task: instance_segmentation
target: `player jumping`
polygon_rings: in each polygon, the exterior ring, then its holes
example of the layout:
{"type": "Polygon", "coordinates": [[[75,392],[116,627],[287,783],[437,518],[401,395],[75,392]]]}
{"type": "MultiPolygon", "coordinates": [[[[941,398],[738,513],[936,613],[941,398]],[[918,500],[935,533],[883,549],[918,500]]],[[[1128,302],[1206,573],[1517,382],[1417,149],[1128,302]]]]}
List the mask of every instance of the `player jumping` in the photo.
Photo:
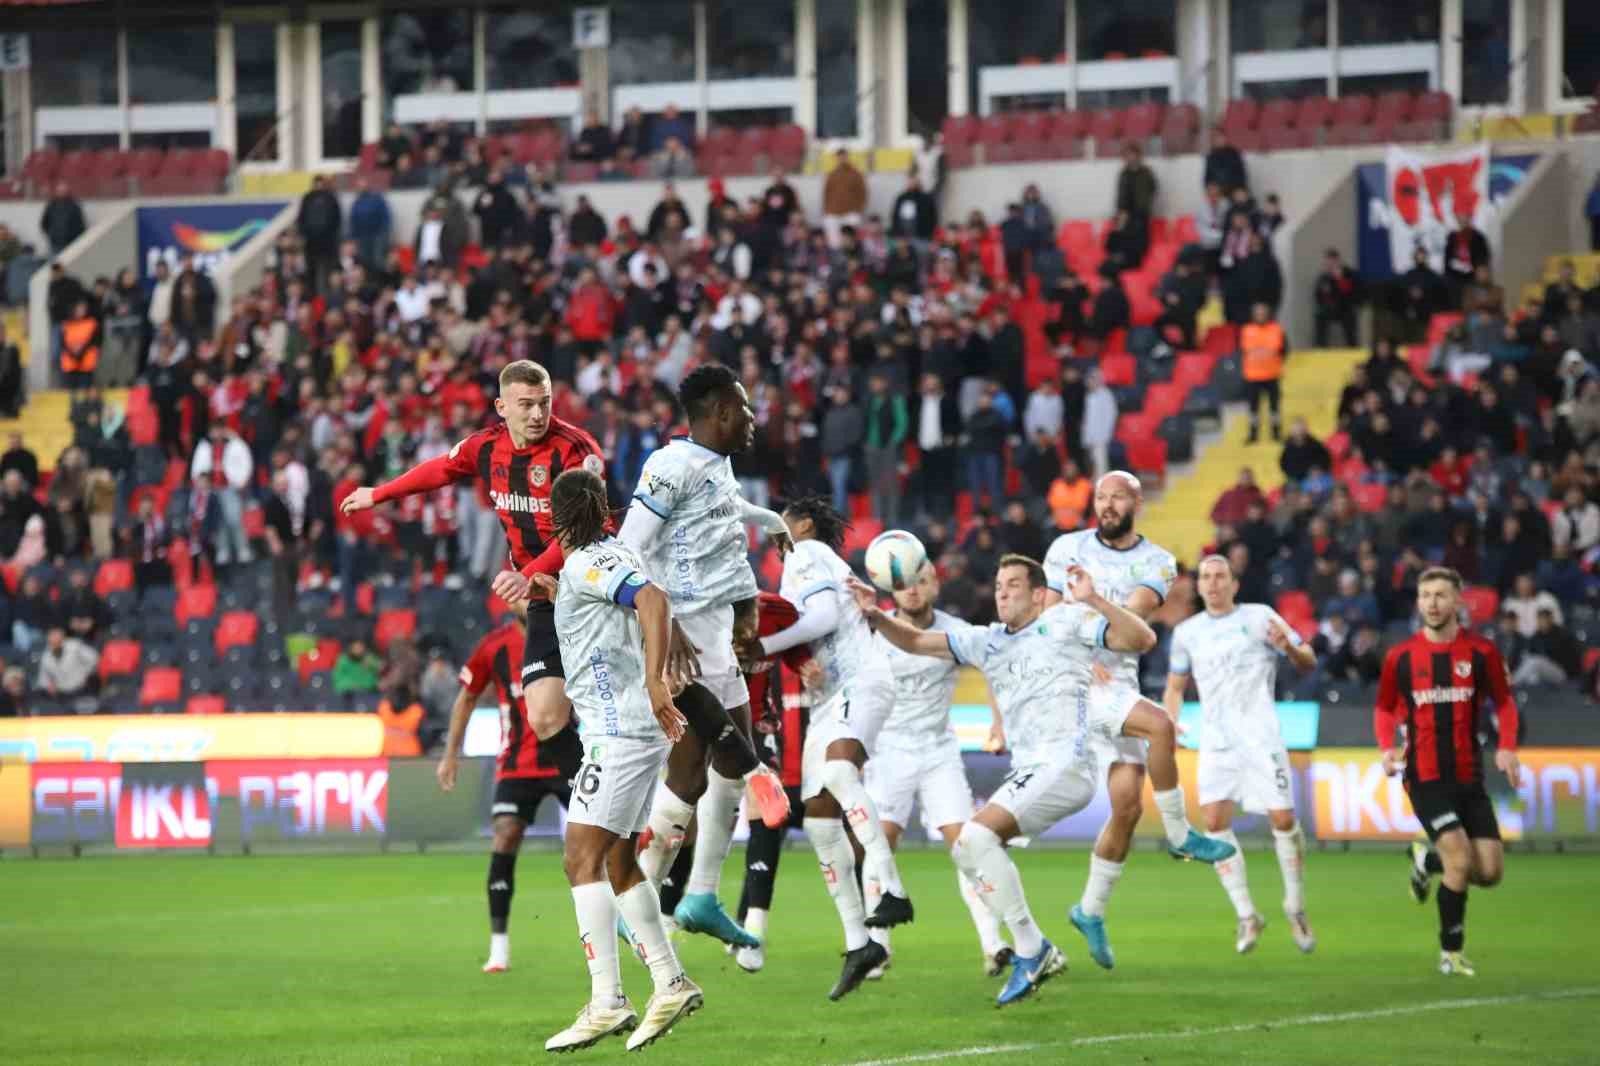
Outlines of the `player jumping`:
{"type": "Polygon", "coordinates": [[[1415,814],[1433,846],[1414,843],[1410,850],[1410,890],[1417,903],[1425,903],[1433,875],[1439,875],[1440,973],[1475,977],[1474,965],[1463,955],[1467,886],[1493,887],[1503,878],[1504,852],[1494,807],[1483,784],[1477,718],[1480,699],[1491,699],[1497,716],[1498,743],[1494,761],[1515,789],[1520,786],[1521,768],[1517,753],[1519,714],[1501,654],[1488,639],[1461,629],[1458,615],[1462,582],[1456,570],[1433,566],[1419,575],[1417,601],[1423,628],[1390,651],[1383,666],[1375,711],[1375,729],[1386,774],[1404,773],[1404,784],[1415,814]],[[1404,746],[1395,745],[1398,725],[1406,726],[1404,746]]]}
{"type": "MultiPolygon", "coordinates": [[[[1065,533],[1053,542],[1043,562],[1050,589],[1046,605],[1057,603],[1066,594],[1065,575],[1068,566],[1077,565],[1088,571],[1100,593],[1145,620],[1163,603],[1177,571],[1172,555],[1135,532],[1135,520],[1142,505],[1142,488],[1136,476],[1119,470],[1102,475],[1096,485],[1093,505],[1099,528],[1065,533]]],[[[1071,922],[1086,939],[1091,959],[1108,970],[1115,962],[1104,920],[1105,909],[1122,872],[1141,813],[1146,758],[1144,742],[1137,737],[1093,738],[1112,812],[1098,835],[1091,856],[1090,871],[1081,900],[1070,912],[1071,922]]],[[[1107,654],[1105,663],[1123,684],[1139,691],[1138,654],[1107,654]]]]}
{"type": "MultiPolygon", "coordinates": [[[[1317,942],[1305,916],[1303,878],[1305,836],[1295,814],[1287,755],[1279,729],[1273,693],[1279,656],[1287,657],[1302,673],[1315,668],[1315,653],[1274,610],[1262,604],[1236,604],[1238,582],[1227,559],[1217,554],[1201,560],[1196,579],[1205,610],[1177,625],[1172,634],[1169,675],[1163,701],[1176,722],[1191,675],[1198,689],[1203,714],[1198,773],[1199,799],[1208,834],[1238,849],[1238,841],[1231,827],[1235,807],[1268,814],[1285,889],[1283,910],[1299,951],[1310,953],[1317,942]]],[[[1243,954],[1255,948],[1266,921],[1255,911],[1247,883],[1244,853],[1240,849],[1235,856],[1214,865],[1237,914],[1236,952],[1243,954]]]]}
{"type": "Polygon", "coordinates": [[[702,992],[684,973],[662,925],[658,895],[637,866],[636,839],[647,824],[650,800],[671,745],[682,737],[687,722],[674,705],[665,680],[671,616],[669,597],[645,578],[638,556],[606,531],[610,517],[604,484],[597,475],[582,469],[565,472],[555,482],[550,495],[553,526],[565,554],[553,613],[571,664],[564,686],[580,724],[585,751],[573,790],[564,847],[564,866],[572,891],[579,933],[591,977],[591,997],[571,1026],[547,1040],[546,1051],[567,1051],[590,1046],[608,1036],[634,1030],[625,1047],[630,1051],[645,1047],[703,1004],[702,992]],[[654,990],[641,1023],[623,992],[615,931],[619,916],[632,928],[637,953],[652,974],[654,990]]]}
{"type": "Polygon", "coordinates": [[[1093,736],[1139,735],[1148,738],[1150,771],[1173,852],[1210,862],[1233,855],[1233,847],[1203,836],[1187,824],[1175,759],[1175,724],[1161,709],[1115,679],[1100,682],[1093,657],[1097,647],[1137,654],[1155,647],[1156,635],[1139,616],[1098,594],[1089,573],[1075,566],[1068,569],[1064,586],[1075,602],[1045,609],[1046,580],[1042,565],[1026,556],[1003,555],[995,579],[996,622],[986,627],[958,624],[943,632],[922,630],[881,612],[872,589],[858,582],[853,585],[858,605],[880,634],[903,651],[973,665],[984,674],[1001,715],[1012,752],[1012,770],[996,793],[961,829],[953,852],[959,866],[979,887],[979,896],[1013,934],[1012,972],[996,1001],[1000,1007],[1018,1001],[1067,965],[1065,955],[1046,938],[1031,915],[1018,873],[1004,845],[1038,834],[1088,805],[1097,790],[1093,736]]]}
{"type": "MultiPolygon", "coordinates": [[[[951,660],[907,653],[880,635],[895,679],[896,701],[865,771],[865,787],[880,811],[883,832],[892,850],[896,848],[909,822],[913,803],[919,803],[922,823],[937,829],[951,850],[962,828],[974,813],[973,799],[950,713],[959,667],[951,660]]],[[[892,616],[918,630],[931,633],[947,633],[965,624],[933,606],[939,595],[939,581],[932,564],[925,565],[912,585],[892,595],[897,608],[892,616]]],[[[1010,961],[1012,953],[1002,937],[998,921],[979,898],[974,882],[957,868],[958,887],[978,934],[986,974],[997,977],[1010,961]]],[[[871,929],[870,936],[892,953],[889,929],[871,929]]],[[[869,910],[877,905],[876,881],[864,885],[869,910]]],[[[887,964],[868,974],[869,979],[880,977],[887,964]]]]}
{"type": "Polygon", "coordinates": [[[782,514],[795,543],[785,559],[780,593],[802,610],[797,623],[774,635],[745,641],[739,657],[756,661],[808,641],[822,669],[822,678],[813,691],[813,708],[803,751],[801,795],[806,804],[804,825],[844,929],[846,953],[841,975],[828,996],[836,1000],[856,989],[869,972],[887,961],[888,951],[868,937],[868,926],[887,927],[912,921],[914,911],[901,883],[894,856],[880,827],[881,817],[865,787],[861,773],[895,700],[894,679],[881,646],[876,643],[850,591],[851,570],[837,553],[848,523],[820,496],[793,500],[782,514]],[[877,907],[869,915],[855,877],[855,855],[843,819],[864,850],[863,881],[879,879],[882,895],[877,907]]]}
{"type": "Polygon", "coordinates": [[[548,795],[568,807],[571,786],[554,767],[541,764],[537,741],[528,718],[519,675],[523,661],[525,603],[518,603],[503,624],[479,641],[460,673],[461,689],[452,708],[445,750],[436,770],[443,791],[454,790],[466,726],[480,695],[491,682],[496,686],[501,722],[501,742],[496,764],[496,781],[491,810],[493,833],[487,888],[491,934],[489,957],[482,970],[486,973],[504,972],[510,966],[509,920],[515,885],[515,866],[526,827],[531,823],[542,800],[548,795]]]}

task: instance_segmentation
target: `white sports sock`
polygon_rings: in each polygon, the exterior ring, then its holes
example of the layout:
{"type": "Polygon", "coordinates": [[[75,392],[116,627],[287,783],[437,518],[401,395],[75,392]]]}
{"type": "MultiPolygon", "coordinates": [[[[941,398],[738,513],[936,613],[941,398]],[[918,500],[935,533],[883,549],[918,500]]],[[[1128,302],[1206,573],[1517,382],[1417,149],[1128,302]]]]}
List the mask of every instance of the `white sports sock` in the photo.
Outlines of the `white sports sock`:
{"type": "Polygon", "coordinates": [[[1304,910],[1303,872],[1305,840],[1301,825],[1296,821],[1293,827],[1286,831],[1273,830],[1275,847],[1285,887],[1284,907],[1287,912],[1294,913],[1304,910]]]}
{"type": "Polygon", "coordinates": [[[1190,830],[1186,815],[1184,794],[1180,787],[1164,791],[1154,791],[1154,796],[1169,843],[1175,847],[1182,846],[1190,830]]]}
{"type": "MultiPolygon", "coordinates": [[[[883,896],[883,884],[878,878],[863,876],[862,883],[865,913],[869,915],[873,913],[883,896]]],[[[891,949],[890,929],[868,927],[868,938],[886,948],[891,949]]]]}
{"type": "MultiPolygon", "coordinates": [[[[1000,932],[999,921],[983,902],[971,878],[957,864],[958,889],[967,908],[979,937],[982,952],[987,956],[997,953],[1005,944],[1000,932]]],[[[957,858],[952,848],[951,856],[953,861],[957,858]]]]}
{"type": "Polygon", "coordinates": [[[881,880],[884,891],[899,896],[905,895],[893,853],[882,831],[879,812],[863,784],[860,772],[849,760],[831,759],[825,762],[822,774],[823,784],[843,810],[851,832],[864,850],[863,875],[881,880]]]}
{"type": "Polygon", "coordinates": [[[1237,838],[1231,829],[1208,832],[1209,837],[1228,843],[1235,848],[1235,854],[1228,859],[1215,863],[1214,868],[1240,919],[1248,918],[1256,913],[1248,888],[1245,856],[1237,838]]]}
{"type": "Polygon", "coordinates": [[[492,933],[488,961],[493,964],[504,966],[509,965],[510,951],[509,934],[503,933],[492,933]]]}
{"type": "Polygon", "coordinates": [[[865,946],[868,940],[863,899],[855,879],[855,855],[840,819],[807,817],[803,823],[806,834],[816,852],[828,892],[834,903],[843,927],[847,950],[855,950],[865,946]]]}
{"type": "Polygon", "coordinates": [[[662,881],[670,870],[682,845],[695,808],[672,792],[662,781],[657,787],[652,803],[649,825],[652,836],[649,844],[638,856],[638,862],[647,879],[658,891],[662,881]]]}
{"type": "Polygon", "coordinates": [[[760,938],[764,941],[766,933],[768,920],[768,910],[753,907],[748,909],[742,924],[746,931],[760,938]]]}
{"type": "Polygon", "coordinates": [[[609,1009],[615,1006],[623,996],[618,955],[616,928],[617,904],[610,883],[602,881],[576,886],[571,889],[581,941],[584,948],[591,977],[591,1002],[609,1009]]]}
{"type": "Polygon", "coordinates": [[[953,850],[958,865],[976,884],[979,896],[993,913],[1005,922],[1011,933],[1016,953],[1025,958],[1034,958],[1042,949],[1043,935],[1031,915],[1018,872],[997,835],[987,827],[975,822],[967,822],[953,850]]]}
{"type": "Polygon", "coordinates": [[[633,933],[636,950],[651,972],[656,991],[661,991],[682,974],[683,970],[662,925],[659,895],[646,879],[616,898],[617,908],[633,933]]]}
{"type": "Polygon", "coordinates": [[[1124,864],[1108,860],[1096,855],[1091,854],[1090,872],[1079,904],[1082,911],[1092,917],[1103,917],[1110,897],[1123,872],[1124,864]]]}
{"type": "Polygon", "coordinates": [[[690,877],[685,890],[686,894],[710,893],[715,894],[718,890],[725,861],[730,851],[744,789],[743,780],[723,777],[713,768],[707,768],[707,787],[696,806],[698,831],[690,877]]]}

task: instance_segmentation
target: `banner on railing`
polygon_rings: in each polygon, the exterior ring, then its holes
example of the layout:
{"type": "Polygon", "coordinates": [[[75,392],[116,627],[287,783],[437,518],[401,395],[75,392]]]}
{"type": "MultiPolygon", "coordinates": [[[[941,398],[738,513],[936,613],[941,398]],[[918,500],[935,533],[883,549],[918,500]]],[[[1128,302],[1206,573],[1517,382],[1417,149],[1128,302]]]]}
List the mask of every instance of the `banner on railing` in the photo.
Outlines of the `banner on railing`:
{"type": "Polygon", "coordinates": [[[0,719],[0,761],[43,762],[196,762],[216,759],[372,757],[382,754],[383,728],[376,714],[342,713],[283,713],[279,714],[62,716],[0,719]]]}
{"type": "Polygon", "coordinates": [[[1359,273],[1373,281],[1400,276],[1412,268],[1415,248],[1426,250],[1432,270],[1442,271],[1449,233],[1457,227],[1457,214],[1464,212],[1497,251],[1500,243],[1500,209],[1539,159],[1534,155],[1492,156],[1486,144],[1439,150],[1419,150],[1404,146],[1388,146],[1385,161],[1356,167],[1356,231],[1359,273]]]}
{"type": "Polygon", "coordinates": [[[287,206],[284,201],[209,203],[137,208],[138,259],[145,281],[155,278],[157,264],[164,261],[175,273],[183,256],[194,255],[198,269],[214,275],[232,252],[258,233],[287,206]]]}

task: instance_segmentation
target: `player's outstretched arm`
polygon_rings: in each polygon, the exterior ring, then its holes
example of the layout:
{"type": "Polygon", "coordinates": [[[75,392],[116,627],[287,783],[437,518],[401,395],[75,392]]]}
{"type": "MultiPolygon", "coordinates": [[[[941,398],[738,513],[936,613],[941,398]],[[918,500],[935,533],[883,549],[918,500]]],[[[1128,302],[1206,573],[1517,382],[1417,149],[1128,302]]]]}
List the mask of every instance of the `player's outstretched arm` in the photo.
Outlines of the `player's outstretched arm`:
{"type": "Polygon", "coordinates": [[[1096,591],[1092,578],[1084,568],[1073,566],[1067,570],[1067,588],[1075,601],[1092,609],[1107,619],[1108,626],[1105,636],[1105,647],[1114,651],[1143,653],[1152,650],[1158,642],[1155,633],[1145,621],[1135,613],[1108,600],[1096,591]]]}
{"type": "Polygon", "coordinates": [[[773,539],[781,557],[785,556],[795,547],[787,526],[781,516],[769,509],[758,506],[740,496],[741,516],[745,522],[755,525],[773,539]]]}
{"type": "Polygon", "coordinates": [[[896,647],[908,653],[955,661],[947,636],[943,632],[921,630],[883,612],[876,603],[877,593],[870,587],[852,577],[850,590],[867,621],[875,630],[896,647]]]}
{"type": "Polygon", "coordinates": [[[341,511],[346,514],[368,509],[382,503],[436,490],[471,476],[472,467],[461,462],[461,456],[467,450],[459,443],[450,453],[425,461],[390,481],[376,487],[362,486],[351,492],[341,504],[341,511]]]}
{"type": "Polygon", "coordinates": [[[667,658],[671,627],[670,600],[659,588],[651,584],[644,584],[631,601],[639,619],[643,634],[645,657],[645,684],[654,715],[669,740],[676,742],[684,735],[686,719],[673,703],[666,678],[667,658]]]}
{"type": "Polygon", "coordinates": [[[1190,678],[1187,673],[1169,672],[1163,696],[1163,707],[1175,723],[1179,720],[1182,706],[1190,678]]]}
{"type": "Polygon", "coordinates": [[[448,792],[453,790],[456,782],[459,759],[463,744],[465,730],[477,700],[477,694],[463,684],[452,706],[444,752],[436,769],[436,776],[442,790],[448,792]]]}
{"type": "Polygon", "coordinates": [[[1274,612],[1267,622],[1267,641],[1276,650],[1285,655],[1299,672],[1306,673],[1314,669],[1316,665],[1316,655],[1309,643],[1303,640],[1289,628],[1288,624],[1274,612]]]}

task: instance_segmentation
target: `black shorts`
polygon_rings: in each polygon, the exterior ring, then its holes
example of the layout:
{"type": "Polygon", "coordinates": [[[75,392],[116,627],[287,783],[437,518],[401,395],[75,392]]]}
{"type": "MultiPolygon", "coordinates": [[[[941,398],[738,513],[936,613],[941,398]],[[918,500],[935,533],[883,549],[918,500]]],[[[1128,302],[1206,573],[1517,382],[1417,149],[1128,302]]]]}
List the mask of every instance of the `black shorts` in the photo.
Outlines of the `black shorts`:
{"type": "Polygon", "coordinates": [[[570,785],[560,776],[537,778],[500,778],[496,781],[491,810],[491,819],[501,816],[513,816],[526,823],[533,823],[540,802],[547,796],[556,798],[564,809],[568,806],[570,795],[570,785]]]}
{"type": "Polygon", "coordinates": [[[528,612],[525,636],[525,651],[522,669],[522,683],[525,688],[542,679],[552,677],[564,680],[565,676],[554,620],[554,611],[548,607],[541,609],[532,609],[528,612]]]}
{"type": "Polygon", "coordinates": [[[1436,781],[1407,784],[1407,791],[1415,813],[1430,841],[1436,841],[1441,833],[1460,827],[1469,838],[1499,840],[1501,836],[1493,803],[1481,782],[1468,784],[1436,781]]]}

